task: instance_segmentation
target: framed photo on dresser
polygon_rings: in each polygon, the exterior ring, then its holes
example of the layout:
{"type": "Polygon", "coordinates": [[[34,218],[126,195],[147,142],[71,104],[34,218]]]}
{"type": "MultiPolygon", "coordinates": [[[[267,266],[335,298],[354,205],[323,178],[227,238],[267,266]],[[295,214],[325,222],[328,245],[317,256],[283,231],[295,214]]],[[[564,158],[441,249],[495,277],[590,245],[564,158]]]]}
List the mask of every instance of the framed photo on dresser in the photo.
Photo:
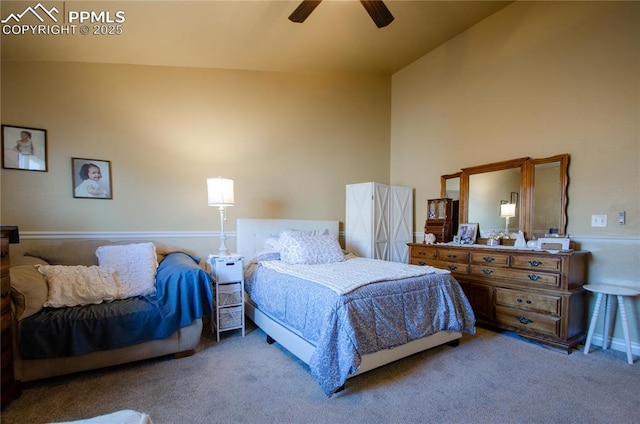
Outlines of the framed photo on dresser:
{"type": "Polygon", "coordinates": [[[459,225],[458,236],[458,240],[459,244],[463,244],[468,245],[475,244],[477,237],[478,223],[465,223],[459,225]]]}

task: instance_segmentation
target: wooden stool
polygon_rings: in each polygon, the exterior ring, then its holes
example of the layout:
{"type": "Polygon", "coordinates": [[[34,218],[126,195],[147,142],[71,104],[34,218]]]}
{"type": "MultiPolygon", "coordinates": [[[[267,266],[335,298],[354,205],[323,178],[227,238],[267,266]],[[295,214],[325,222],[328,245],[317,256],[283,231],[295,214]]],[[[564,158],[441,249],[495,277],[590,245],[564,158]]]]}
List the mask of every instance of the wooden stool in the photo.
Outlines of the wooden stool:
{"type": "Polygon", "coordinates": [[[584,350],[584,354],[588,355],[603,297],[606,297],[605,304],[605,313],[603,343],[602,348],[604,350],[608,349],[609,340],[609,332],[611,325],[611,310],[612,306],[610,296],[616,296],[619,308],[626,345],[627,360],[629,364],[633,364],[629,329],[624,301],[625,296],[631,297],[640,295],[640,291],[625,287],[606,285],[601,285],[587,284],[582,288],[597,294],[596,301],[591,319],[584,350]]]}

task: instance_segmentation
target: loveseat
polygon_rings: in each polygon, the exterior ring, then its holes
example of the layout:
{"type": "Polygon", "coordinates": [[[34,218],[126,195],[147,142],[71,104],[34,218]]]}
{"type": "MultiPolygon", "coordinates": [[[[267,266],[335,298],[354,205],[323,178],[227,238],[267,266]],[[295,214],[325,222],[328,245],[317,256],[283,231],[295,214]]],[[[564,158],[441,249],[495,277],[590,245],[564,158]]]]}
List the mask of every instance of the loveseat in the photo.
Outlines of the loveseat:
{"type": "Polygon", "coordinates": [[[106,240],[81,240],[65,242],[55,246],[26,250],[22,257],[12,257],[10,272],[12,305],[14,316],[14,366],[17,379],[23,382],[94,369],[172,354],[177,357],[187,356],[193,353],[201,338],[203,317],[211,314],[212,290],[210,276],[199,264],[199,259],[180,249],[152,242],[114,242],[106,240]]]}

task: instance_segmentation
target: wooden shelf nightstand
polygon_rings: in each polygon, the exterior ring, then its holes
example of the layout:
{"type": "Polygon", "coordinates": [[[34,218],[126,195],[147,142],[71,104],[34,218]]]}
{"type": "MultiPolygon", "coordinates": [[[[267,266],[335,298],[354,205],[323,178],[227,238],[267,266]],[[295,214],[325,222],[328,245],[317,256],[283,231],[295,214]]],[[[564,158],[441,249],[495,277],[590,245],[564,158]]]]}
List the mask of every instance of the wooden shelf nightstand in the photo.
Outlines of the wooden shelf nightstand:
{"type": "Polygon", "coordinates": [[[213,281],[214,296],[213,301],[212,332],[215,332],[217,341],[220,341],[220,333],[233,330],[241,330],[243,338],[245,334],[244,297],[243,257],[238,255],[233,255],[223,256],[211,254],[207,259],[213,281]]]}

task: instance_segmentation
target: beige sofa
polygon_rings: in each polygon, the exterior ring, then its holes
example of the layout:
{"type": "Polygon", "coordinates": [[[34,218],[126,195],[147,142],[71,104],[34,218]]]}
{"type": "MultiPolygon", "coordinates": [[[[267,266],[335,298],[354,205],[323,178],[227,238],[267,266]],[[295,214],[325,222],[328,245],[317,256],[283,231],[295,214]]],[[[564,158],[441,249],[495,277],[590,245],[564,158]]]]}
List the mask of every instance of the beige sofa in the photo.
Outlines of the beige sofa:
{"type": "MultiPolygon", "coordinates": [[[[189,325],[179,329],[166,339],[149,341],[121,348],[93,352],[81,355],[44,359],[22,359],[18,347],[18,339],[22,320],[40,311],[47,298],[47,281],[33,265],[40,264],[63,265],[98,265],[95,253],[97,247],[112,244],[121,244],[133,242],[113,242],[106,240],[83,240],[65,242],[59,245],[26,251],[24,256],[12,258],[10,271],[12,290],[12,307],[14,314],[14,366],[16,379],[24,382],[68,374],[172,354],[177,358],[191,355],[198,344],[202,333],[202,318],[196,319],[189,325]]],[[[180,250],[155,243],[159,263],[168,254],[180,250]]]]}

